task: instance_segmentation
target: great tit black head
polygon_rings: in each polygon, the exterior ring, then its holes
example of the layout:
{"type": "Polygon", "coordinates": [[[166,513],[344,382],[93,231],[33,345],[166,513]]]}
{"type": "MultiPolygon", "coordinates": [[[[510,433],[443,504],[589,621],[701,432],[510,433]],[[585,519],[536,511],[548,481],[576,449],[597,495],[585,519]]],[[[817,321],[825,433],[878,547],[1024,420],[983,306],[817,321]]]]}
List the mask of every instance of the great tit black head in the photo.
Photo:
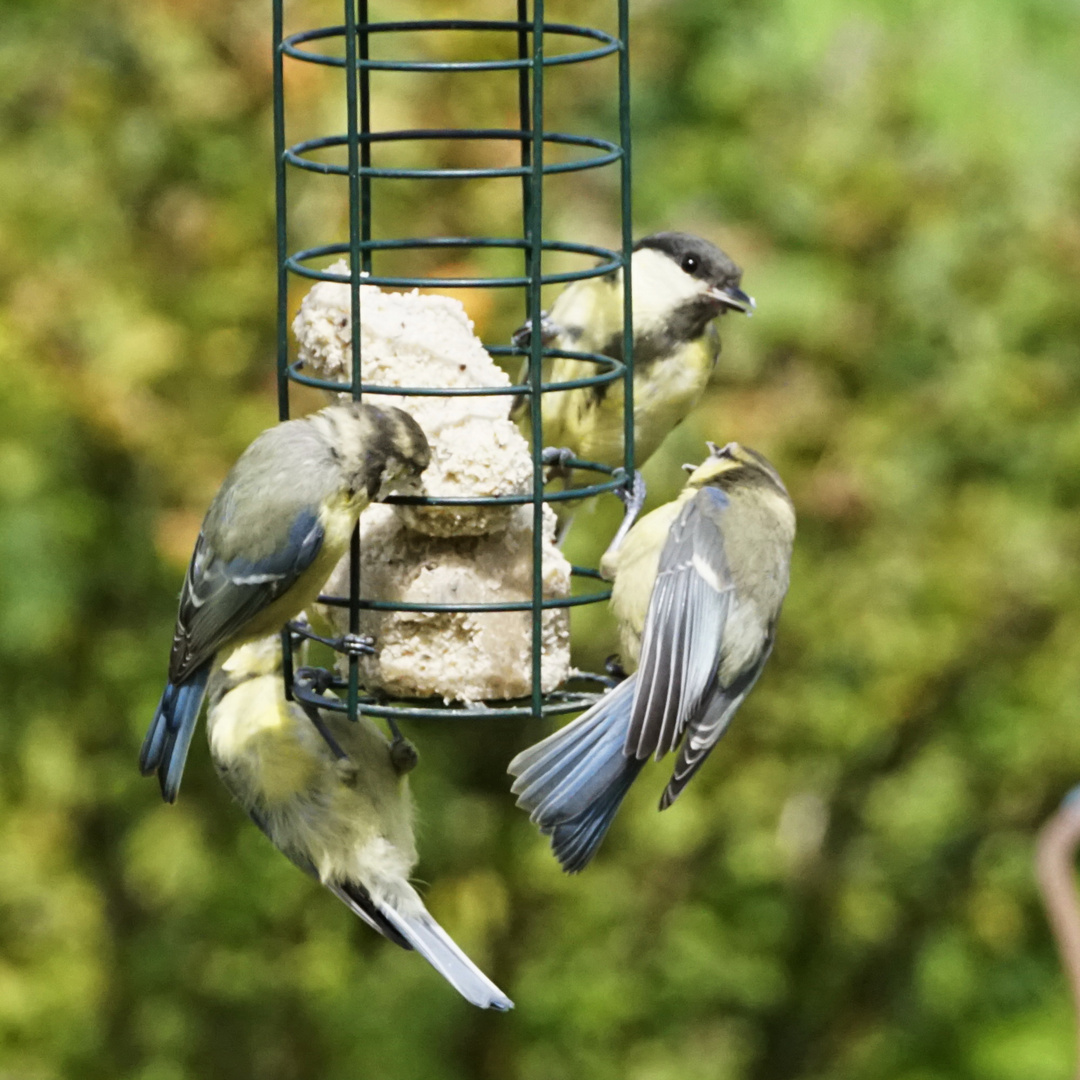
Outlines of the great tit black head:
{"type": "Polygon", "coordinates": [[[687,299],[694,299],[714,317],[732,308],[750,314],[755,306],[754,299],[740,289],[742,269],[724,252],[706,240],[691,234],[676,232],[661,232],[642,238],[634,247],[635,252],[654,251],[670,260],[681,272],[692,280],[694,285],[688,292],[687,299]]]}

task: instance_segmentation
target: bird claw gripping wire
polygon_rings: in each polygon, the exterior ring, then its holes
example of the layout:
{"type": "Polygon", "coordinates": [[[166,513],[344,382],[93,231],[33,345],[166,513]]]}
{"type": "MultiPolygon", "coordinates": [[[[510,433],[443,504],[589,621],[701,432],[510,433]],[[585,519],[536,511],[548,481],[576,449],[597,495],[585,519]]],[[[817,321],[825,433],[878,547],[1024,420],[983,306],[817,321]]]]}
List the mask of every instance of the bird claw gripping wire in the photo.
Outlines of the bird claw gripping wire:
{"type": "Polygon", "coordinates": [[[574,451],[567,447],[544,447],[541,452],[541,463],[548,469],[547,480],[549,481],[555,478],[568,478],[572,472],[571,464],[576,458],[574,451]]]}
{"type": "MultiPolygon", "coordinates": [[[[558,336],[560,332],[560,327],[549,319],[547,312],[541,312],[541,319],[540,324],[542,344],[546,346],[551,344],[558,336]]],[[[511,339],[514,346],[521,348],[530,348],[532,338],[532,320],[528,319],[519,329],[514,332],[511,339]]]]}
{"type": "Polygon", "coordinates": [[[590,677],[610,691],[616,687],[627,678],[628,674],[623,667],[617,654],[612,654],[605,660],[604,667],[606,674],[602,676],[597,674],[590,677]]]}
{"type": "Polygon", "coordinates": [[[386,723],[390,731],[392,738],[389,751],[392,764],[400,776],[414,769],[420,760],[414,744],[403,735],[394,719],[390,717],[385,717],[386,723]]]}
{"type": "Polygon", "coordinates": [[[319,635],[314,632],[307,620],[294,620],[288,624],[289,631],[306,639],[316,641],[328,646],[337,652],[356,657],[375,654],[375,648],[374,639],[368,636],[358,635],[348,633],[336,638],[330,638],[319,635]]]}
{"type": "Polygon", "coordinates": [[[611,654],[605,661],[604,667],[607,674],[612,680],[614,686],[626,679],[628,675],[617,654],[611,654]]]}
{"type": "Polygon", "coordinates": [[[399,733],[392,742],[389,748],[390,759],[395,770],[399,775],[403,775],[415,768],[419,760],[419,756],[414,744],[399,733]]]}

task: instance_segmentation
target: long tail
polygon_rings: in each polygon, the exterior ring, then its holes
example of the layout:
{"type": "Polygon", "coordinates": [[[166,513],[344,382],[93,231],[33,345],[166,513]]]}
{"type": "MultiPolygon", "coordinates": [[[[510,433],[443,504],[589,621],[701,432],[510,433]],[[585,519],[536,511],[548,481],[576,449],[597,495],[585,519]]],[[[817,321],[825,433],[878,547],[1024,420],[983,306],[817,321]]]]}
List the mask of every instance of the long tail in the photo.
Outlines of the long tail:
{"type": "Polygon", "coordinates": [[[395,943],[418,952],[470,1003],[479,1007],[506,1011],[513,1008],[513,1003],[463,952],[423,906],[418,896],[414,899],[419,910],[409,914],[399,911],[391,903],[378,901],[362,886],[355,882],[343,883],[328,883],[328,887],[367,923],[395,943]]]}
{"type": "Polygon", "coordinates": [[[576,720],[540,742],[516,755],[507,770],[517,777],[511,790],[518,795],[518,805],[526,809],[543,834],[551,836],[553,853],[567,873],[577,873],[588,864],[601,843],[625,795],[645,762],[623,754],[623,747],[630,721],[636,678],[632,675],[576,720]]]}
{"type": "Polygon", "coordinates": [[[141,749],[139,763],[143,776],[157,772],[164,801],[171,803],[176,800],[185,764],[205,693],[212,660],[197,668],[183,684],[169,683],[165,688],[141,749]]]}

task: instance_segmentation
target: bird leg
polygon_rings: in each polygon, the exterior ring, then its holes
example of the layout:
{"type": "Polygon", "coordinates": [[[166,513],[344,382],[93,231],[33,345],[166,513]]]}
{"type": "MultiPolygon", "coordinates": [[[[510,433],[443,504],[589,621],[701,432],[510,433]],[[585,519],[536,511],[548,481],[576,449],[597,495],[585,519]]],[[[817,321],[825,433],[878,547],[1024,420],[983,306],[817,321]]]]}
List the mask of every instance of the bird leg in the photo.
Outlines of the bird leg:
{"type": "Polygon", "coordinates": [[[641,471],[635,471],[633,479],[628,488],[622,488],[616,489],[615,493],[625,505],[624,517],[616,533],[604,554],[602,561],[615,554],[636,520],[645,502],[646,496],[646,487],[641,471]]]}
{"type": "MultiPolygon", "coordinates": [[[[319,708],[314,705],[297,698],[298,703],[335,758],[335,769],[343,783],[350,786],[354,784],[358,775],[358,768],[339,744],[327,725],[319,708]]],[[[315,693],[321,696],[325,694],[335,682],[334,673],[321,668],[303,667],[296,672],[297,680],[307,682],[315,693]]]]}
{"type": "Polygon", "coordinates": [[[323,720],[321,712],[318,708],[300,700],[299,704],[330,750],[338,761],[348,762],[349,758],[347,754],[341,747],[323,720]]]}

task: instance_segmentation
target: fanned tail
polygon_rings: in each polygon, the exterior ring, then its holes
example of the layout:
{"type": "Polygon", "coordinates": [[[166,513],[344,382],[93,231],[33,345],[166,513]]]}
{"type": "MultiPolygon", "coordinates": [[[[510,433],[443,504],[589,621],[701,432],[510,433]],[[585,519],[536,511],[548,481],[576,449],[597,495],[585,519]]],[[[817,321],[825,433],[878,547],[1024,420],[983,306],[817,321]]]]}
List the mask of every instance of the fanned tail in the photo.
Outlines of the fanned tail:
{"type": "Polygon", "coordinates": [[[513,1003],[463,952],[423,906],[418,896],[414,898],[419,910],[411,915],[401,912],[388,902],[379,902],[361,885],[351,882],[346,884],[330,883],[330,889],[367,923],[395,943],[418,952],[470,1003],[479,1007],[506,1011],[513,1008],[513,1003]]]}
{"type": "Polygon", "coordinates": [[[157,773],[164,801],[171,803],[176,800],[185,764],[205,693],[212,660],[197,668],[183,684],[169,683],[165,688],[141,749],[139,763],[143,775],[157,773]]]}
{"type": "Polygon", "coordinates": [[[601,843],[625,795],[645,763],[622,753],[630,720],[636,678],[632,675],[576,720],[514,757],[507,770],[517,777],[511,789],[543,833],[552,837],[552,850],[567,873],[577,873],[588,864],[601,843]]]}

